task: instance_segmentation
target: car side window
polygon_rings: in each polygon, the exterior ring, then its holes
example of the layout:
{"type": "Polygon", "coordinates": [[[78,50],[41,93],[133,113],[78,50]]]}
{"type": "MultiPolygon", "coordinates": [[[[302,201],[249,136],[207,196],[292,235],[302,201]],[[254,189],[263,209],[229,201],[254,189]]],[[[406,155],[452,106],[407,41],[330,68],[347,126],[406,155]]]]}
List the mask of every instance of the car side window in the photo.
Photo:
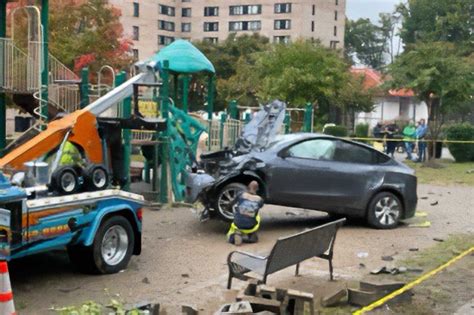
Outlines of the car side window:
{"type": "Polygon", "coordinates": [[[375,156],[371,150],[358,145],[342,141],[338,141],[335,152],[334,156],[334,160],[340,162],[350,163],[367,164],[373,164],[375,161],[375,156]]]}
{"type": "Polygon", "coordinates": [[[336,147],[335,141],[328,139],[314,139],[310,140],[307,140],[294,145],[288,149],[288,156],[292,157],[301,158],[313,159],[320,160],[332,160],[333,158],[336,147]]]}

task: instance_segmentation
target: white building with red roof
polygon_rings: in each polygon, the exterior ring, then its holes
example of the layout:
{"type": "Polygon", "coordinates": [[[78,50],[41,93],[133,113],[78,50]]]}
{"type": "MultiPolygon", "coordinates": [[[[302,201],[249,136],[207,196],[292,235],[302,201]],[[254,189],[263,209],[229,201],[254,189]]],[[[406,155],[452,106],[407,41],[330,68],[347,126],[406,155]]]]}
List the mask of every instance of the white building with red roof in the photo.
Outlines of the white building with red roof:
{"type": "Polygon", "coordinates": [[[374,100],[374,108],[372,112],[360,112],[355,114],[355,125],[362,123],[368,123],[370,127],[375,126],[377,122],[392,121],[407,121],[412,120],[417,121],[423,118],[427,121],[428,115],[427,105],[417,99],[412,90],[408,89],[392,90],[385,91],[381,87],[384,82],[384,76],[379,72],[370,68],[359,68],[353,67],[351,70],[352,74],[364,76],[364,80],[363,84],[366,89],[379,89],[374,100]]]}

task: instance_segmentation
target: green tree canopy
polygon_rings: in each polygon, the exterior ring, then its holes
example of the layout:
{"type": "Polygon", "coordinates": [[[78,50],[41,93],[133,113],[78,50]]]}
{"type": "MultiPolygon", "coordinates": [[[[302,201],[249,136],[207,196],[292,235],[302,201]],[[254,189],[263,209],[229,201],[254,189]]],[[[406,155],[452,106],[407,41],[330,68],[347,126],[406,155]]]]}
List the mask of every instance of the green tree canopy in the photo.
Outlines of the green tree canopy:
{"type": "Polygon", "coordinates": [[[472,51],[474,40],[473,26],[474,6],[471,0],[409,0],[404,4],[399,5],[397,10],[402,16],[402,27],[400,35],[404,43],[408,46],[417,42],[417,41],[428,42],[445,41],[454,43],[460,46],[467,51],[472,51]]]}

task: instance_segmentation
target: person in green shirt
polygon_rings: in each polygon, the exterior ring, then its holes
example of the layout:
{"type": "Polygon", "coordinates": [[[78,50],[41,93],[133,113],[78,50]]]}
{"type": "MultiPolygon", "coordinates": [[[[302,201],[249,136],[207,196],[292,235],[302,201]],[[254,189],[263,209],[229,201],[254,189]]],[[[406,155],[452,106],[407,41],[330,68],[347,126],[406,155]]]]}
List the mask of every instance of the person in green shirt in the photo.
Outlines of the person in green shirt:
{"type": "Polygon", "coordinates": [[[412,160],[412,154],[414,147],[415,142],[414,141],[416,138],[416,128],[413,121],[410,121],[407,126],[403,129],[403,134],[404,138],[403,138],[407,155],[406,159],[411,160],[412,160]]]}

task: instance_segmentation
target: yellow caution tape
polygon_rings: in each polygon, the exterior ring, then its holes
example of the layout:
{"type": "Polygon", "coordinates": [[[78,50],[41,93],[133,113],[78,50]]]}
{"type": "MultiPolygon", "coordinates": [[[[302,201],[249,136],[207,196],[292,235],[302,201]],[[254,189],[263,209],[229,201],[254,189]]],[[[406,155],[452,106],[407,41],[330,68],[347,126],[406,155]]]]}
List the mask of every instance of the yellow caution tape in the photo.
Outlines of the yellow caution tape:
{"type": "Polygon", "coordinates": [[[380,138],[360,137],[343,137],[344,139],[360,141],[365,141],[386,142],[434,142],[451,143],[470,144],[474,144],[474,140],[452,140],[440,139],[436,140],[426,139],[419,140],[415,139],[403,140],[405,139],[384,138],[380,138]]]}
{"type": "Polygon", "coordinates": [[[404,286],[367,306],[354,312],[353,315],[358,315],[363,314],[376,308],[381,306],[390,300],[403,293],[411,289],[417,285],[423,282],[454,263],[473,252],[474,252],[474,247],[472,247],[435,269],[429,272],[409,283],[404,286]]]}

